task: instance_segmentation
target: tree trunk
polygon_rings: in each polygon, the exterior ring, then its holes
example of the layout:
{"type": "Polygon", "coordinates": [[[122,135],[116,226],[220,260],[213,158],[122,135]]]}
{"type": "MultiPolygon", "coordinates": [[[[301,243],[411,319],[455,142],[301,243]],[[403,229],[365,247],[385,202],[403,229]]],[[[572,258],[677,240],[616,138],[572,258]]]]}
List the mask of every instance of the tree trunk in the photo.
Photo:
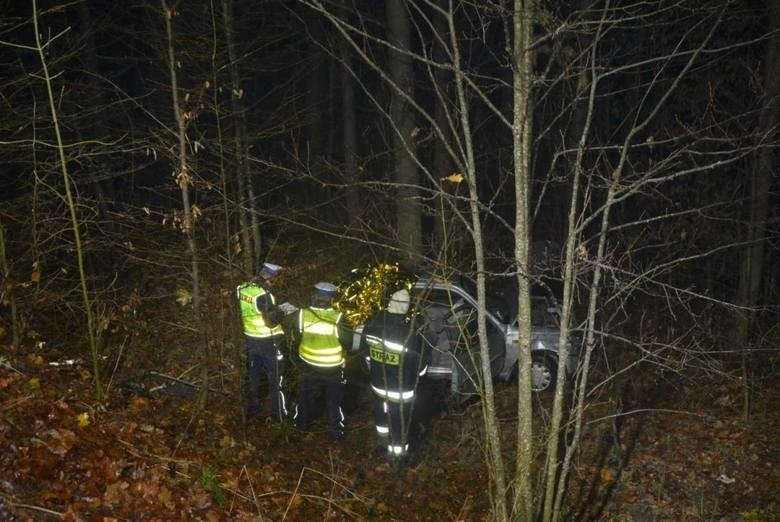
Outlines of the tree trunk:
{"type": "MultiPolygon", "coordinates": [[[[394,89],[391,95],[390,117],[393,128],[393,151],[394,181],[397,185],[396,220],[400,246],[408,260],[418,261],[422,253],[422,211],[419,199],[419,173],[414,158],[416,150],[413,136],[415,129],[414,112],[402,95],[394,89]]],[[[392,47],[402,50],[411,49],[411,33],[410,22],[405,3],[401,0],[387,0],[386,5],[388,40],[392,47]]],[[[397,87],[410,98],[414,96],[413,81],[413,65],[411,56],[389,48],[388,65],[390,78],[397,87]]]]}
{"type": "Polygon", "coordinates": [[[93,379],[97,400],[102,401],[103,393],[99,360],[97,332],[95,317],[92,301],[88,290],[83,247],[81,237],[80,225],[76,211],[76,203],[71,186],[71,181],[67,166],[64,141],[62,136],[52,81],[42,43],[38,17],[37,0],[32,0],[33,19],[36,47],[42,70],[42,78],[45,83],[51,119],[56,138],[57,150],[61,173],[62,174],[66,200],[74,239],[81,292],[87,321],[87,333],[93,369],[93,379]]]}
{"type": "MultiPolygon", "coordinates": [[[[440,192],[434,234],[433,254],[445,268],[454,258],[453,254],[461,244],[465,231],[459,218],[456,218],[459,200],[453,196],[457,193],[459,184],[440,183],[439,188],[440,192]]],[[[434,122],[442,135],[436,137],[433,147],[432,169],[434,178],[439,180],[452,174],[453,164],[447,145],[452,136],[452,125],[448,117],[449,105],[451,94],[451,73],[442,67],[437,67],[434,72],[436,95],[434,107],[434,122]]],[[[431,55],[434,62],[442,64],[448,60],[443,44],[434,39],[431,55]]],[[[447,38],[446,19],[442,16],[437,16],[434,20],[434,31],[444,42],[447,38]]],[[[439,7],[446,8],[446,0],[438,0],[439,7]]]]}
{"type": "MultiPolygon", "coordinates": [[[[85,86],[83,99],[78,101],[88,107],[106,107],[110,105],[106,95],[107,91],[99,86],[96,75],[102,76],[96,52],[94,33],[92,29],[92,15],[89,4],[85,2],[78,5],[78,17],[84,34],[85,44],[80,51],[80,56],[84,61],[85,69],[93,74],[82,75],[78,81],[82,82],[85,86]]],[[[95,173],[105,174],[106,170],[92,160],[85,165],[84,172],[94,191],[100,218],[108,229],[113,231],[115,224],[113,220],[107,218],[108,204],[115,201],[114,183],[112,178],[102,180],[95,173]]],[[[99,110],[92,114],[89,120],[89,127],[76,125],[73,129],[81,141],[87,142],[97,136],[98,140],[110,141],[108,136],[110,127],[109,118],[112,112],[108,110],[99,110]],[[88,128],[92,136],[85,136],[84,131],[88,128]]]]}
{"type": "Polygon", "coordinates": [[[221,105],[219,100],[218,57],[218,47],[220,40],[218,34],[215,7],[212,1],[210,5],[212,44],[211,67],[212,99],[216,137],[216,150],[218,162],[218,170],[222,194],[221,195],[224,219],[225,247],[225,256],[228,262],[231,279],[235,274],[234,255],[231,230],[231,208],[232,204],[229,197],[230,191],[228,187],[231,185],[228,176],[225,161],[225,152],[221,105]]]}
{"type": "MultiPolygon", "coordinates": [[[[174,15],[174,10],[168,7],[165,0],[161,0],[161,5],[165,22],[167,41],[167,54],[171,86],[173,112],[176,123],[178,143],[176,148],[177,158],[175,178],[181,194],[183,211],[183,220],[181,227],[185,235],[190,259],[192,304],[196,321],[200,325],[201,311],[201,298],[199,288],[198,254],[194,231],[195,226],[190,198],[189,189],[191,178],[187,149],[186,122],[179,100],[178,83],[174,50],[174,39],[171,20],[174,15]]],[[[199,352],[201,367],[201,387],[197,405],[200,412],[205,406],[209,387],[208,376],[208,345],[205,338],[202,338],[199,352]]]]}
{"type": "MultiPolygon", "coordinates": [[[[580,239],[580,232],[577,226],[580,185],[585,176],[583,163],[592,122],[598,81],[595,73],[583,67],[577,78],[575,93],[573,127],[568,139],[567,148],[576,151],[567,163],[572,177],[566,244],[566,262],[564,268],[564,319],[562,319],[564,333],[559,341],[559,346],[568,335],[570,311],[572,306],[571,297],[576,276],[573,253],[580,239]],[[583,97],[587,89],[588,95],[583,97]]],[[[576,394],[573,436],[564,456],[552,504],[553,520],[560,519],[568,473],[581,433],[590,362],[595,344],[595,326],[598,292],[602,273],[598,268],[591,282],[589,293],[587,340],[587,349],[581,365],[582,370],[578,372],[579,380],[575,383],[574,392],[576,394]]],[[[598,267],[603,259],[609,212],[614,192],[612,188],[607,196],[607,206],[601,226],[599,242],[596,257],[598,267]]],[[[600,38],[600,26],[591,46],[590,66],[595,68],[597,44],[600,38]]],[[[551,495],[553,491],[545,491],[551,495]]]]}
{"type": "Polygon", "coordinates": [[[326,56],[320,49],[319,45],[326,40],[326,31],[319,17],[315,16],[310,16],[307,22],[313,44],[309,48],[309,54],[310,66],[308,70],[309,83],[309,89],[306,95],[306,105],[305,110],[307,115],[306,136],[306,161],[312,174],[316,177],[322,172],[327,151],[328,138],[331,133],[327,111],[330,104],[329,99],[330,70],[326,56]]]}
{"type": "Polygon", "coordinates": [[[242,246],[242,262],[244,271],[248,274],[254,274],[259,266],[261,243],[260,227],[255,208],[254,190],[248,166],[248,145],[246,112],[243,99],[245,95],[241,85],[233,26],[233,19],[232,0],[222,0],[222,6],[223,24],[228,55],[231,84],[230,94],[234,132],[234,158],[236,169],[238,199],[239,225],[241,230],[240,235],[242,246]]]}
{"type": "Polygon", "coordinates": [[[342,64],[340,71],[340,79],[342,99],[343,134],[344,177],[346,188],[348,227],[356,226],[359,218],[360,210],[359,194],[357,184],[359,175],[357,163],[358,148],[356,123],[355,87],[352,78],[352,54],[349,43],[343,38],[340,43],[340,49],[342,64]]]}
{"type": "Polygon", "coordinates": [[[477,272],[477,314],[479,349],[479,365],[481,376],[478,383],[484,388],[481,394],[483,418],[485,430],[487,467],[492,474],[490,497],[493,508],[493,518],[501,521],[508,520],[506,496],[507,490],[506,474],[501,449],[501,434],[495,407],[495,396],[493,388],[491,362],[488,344],[486,318],[486,297],[485,248],[481,227],[480,204],[476,178],[477,174],[469,116],[469,106],[466,94],[464,76],[454,23],[454,14],[450,11],[447,18],[450,40],[453,52],[453,67],[458,109],[465,151],[465,178],[468,187],[471,228],[477,272]]]}
{"type": "Polygon", "coordinates": [[[514,233],[518,291],[518,386],[516,467],[514,481],[514,495],[512,507],[513,519],[526,522],[531,522],[533,518],[532,469],[533,462],[532,433],[533,410],[532,405],[531,346],[531,313],[529,269],[531,228],[530,223],[530,189],[531,183],[530,160],[532,141],[532,99],[531,84],[534,60],[532,46],[532,25],[536,9],[535,0],[515,0],[513,18],[514,33],[513,50],[514,71],[513,76],[513,149],[516,209],[514,233]]]}
{"type": "Polygon", "coordinates": [[[769,192],[771,183],[773,163],[773,147],[780,106],[780,77],[777,73],[780,68],[780,36],[777,32],[780,28],[780,5],[776,2],[768,2],[771,25],[770,29],[774,32],[768,43],[764,68],[764,95],[758,125],[757,134],[759,143],[754,157],[750,196],[749,221],[746,236],[747,246],[743,254],[738,291],[738,304],[743,307],[737,330],[737,345],[743,348],[743,372],[745,379],[745,397],[744,414],[748,418],[750,407],[749,378],[751,331],[753,311],[760,302],[763,267],[769,192]]]}
{"type": "Polygon", "coordinates": [[[21,340],[21,326],[19,322],[18,313],[14,293],[14,285],[11,276],[11,269],[8,262],[6,245],[7,245],[5,230],[0,222],[0,295],[5,298],[0,300],[1,305],[4,299],[8,304],[11,314],[12,345],[15,351],[19,348],[21,340]]]}

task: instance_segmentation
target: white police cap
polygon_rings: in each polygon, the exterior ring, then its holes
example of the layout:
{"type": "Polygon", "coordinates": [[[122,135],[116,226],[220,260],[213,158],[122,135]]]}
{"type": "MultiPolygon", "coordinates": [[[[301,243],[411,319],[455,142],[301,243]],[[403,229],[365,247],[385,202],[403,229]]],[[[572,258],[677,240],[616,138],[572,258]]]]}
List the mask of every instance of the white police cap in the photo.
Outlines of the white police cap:
{"type": "Polygon", "coordinates": [[[327,282],[319,282],[314,285],[315,292],[319,295],[323,297],[329,298],[333,298],[336,294],[337,288],[334,284],[327,282]]]}
{"type": "Polygon", "coordinates": [[[278,265],[271,263],[266,263],[262,264],[261,276],[266,278],[273,277],[277,276],[282,269],[282,267],[278,265]]]}

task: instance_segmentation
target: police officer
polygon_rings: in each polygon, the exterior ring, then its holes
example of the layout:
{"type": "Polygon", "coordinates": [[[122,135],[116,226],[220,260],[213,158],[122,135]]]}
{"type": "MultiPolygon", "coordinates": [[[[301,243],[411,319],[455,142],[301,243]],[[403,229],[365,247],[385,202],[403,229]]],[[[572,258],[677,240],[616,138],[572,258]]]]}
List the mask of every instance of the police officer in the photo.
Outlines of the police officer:
{"type": "Polygon", "coordinates": [[[237,292],[247,351],[245,388],[245,409],[247,422],[258,421],[261,412],[259,386],[262,374],[266,374],[272,422],[279,422],[287,416],[285,397],[282,388],[284,372],[284,358],[280,349],[283,345],[284,333],[279,323],[284,313],[277,307],[275,299],[270,289],[281,270],[280,266],[270,263],[264,263],[259,276],[237,287],[237,292]]]}
{"type": "Polygon", "coordinates": [[[427,371],[427,358],[423,336],[407,316],[410,306],[410,296],[407,290],[402,289],[392,294],[388,306],[370,319],[363,330],[361,338],[361,350],[368,350],[371,386],[374,394],[374,414],[379,446],[386,448],[388,457],[400,461],[408,456],[412,419],[418,383],[427,371]]]}
{"type": "Polygon", "coordinates": [[[307,431],[315,417],[314,406],[319,388],[325,386],[329,436],[335,440],[343,438],[345,430],[344,415],[341,407],[346,383],[344,374],[345,360],[345,347],[349,346],[351,334],[342,314],[333,308],[332,302],[337,290],[335,285],[325,282],[315,284],[311,307],[299,310],[297,332],[300,339],[298,351],[302,363],[301,376],[299,383],[299,398],[294,416],[294,424],[297,430],[307,431]]]}

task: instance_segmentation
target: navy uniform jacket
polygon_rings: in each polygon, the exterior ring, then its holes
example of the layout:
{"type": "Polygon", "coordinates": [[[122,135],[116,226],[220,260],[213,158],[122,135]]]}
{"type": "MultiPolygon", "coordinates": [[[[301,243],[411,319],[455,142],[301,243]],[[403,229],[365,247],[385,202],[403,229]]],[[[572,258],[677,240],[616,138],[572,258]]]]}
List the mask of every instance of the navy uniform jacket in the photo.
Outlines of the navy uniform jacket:
{"type": "Polygon", "coordinates": [[[406,315],[394,314],[383,309],[368,321],[363,330],[361,338],[361,350],[367,350],[371,364],[371,384],[374,392],[394,401],[404,401],[411,400],[415,387],[427,368],[427,359],[422,336],[415,327],[414,322],[406,322],[406,315]]]}

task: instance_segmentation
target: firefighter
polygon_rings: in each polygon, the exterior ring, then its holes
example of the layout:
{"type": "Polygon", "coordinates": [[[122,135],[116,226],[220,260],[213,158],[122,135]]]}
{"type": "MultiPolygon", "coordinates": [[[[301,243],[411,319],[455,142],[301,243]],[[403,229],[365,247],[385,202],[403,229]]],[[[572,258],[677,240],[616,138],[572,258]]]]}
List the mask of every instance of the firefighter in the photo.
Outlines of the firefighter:
{"type": "Polygon", "coordinates": [[[247,422],[259,421],[261,411],[259,386],[263,372],[267,378],[271,422],[280,422],[287,416],[285,396],[282,389],[285,363],[281,348],[284,342],[284,332],[279,324],[284,314],[277,305],[271,289],[282,268],[276,264],[264,263],[259,276],[237,287],[237,292],[247,351],[245,386],[245,413],[247,422]]]}
{"type": "Polygon", "coordinates": [[[328,419],[328,432],[331,439],[340,441],[345,435],[345,420],[342,408],[342,403],[346,381],[344,373],[345,363],[345,347],[349,346],[351,333],[342,314],[334,309],[332,302],[337,290],[336,286],[326,281],[315,284],[311,306],[298,311],[298,319],[297,334],[299,338],[298,354],[301,361],[301,378],[299,382],[299,397],[294,416],[294,427],[301,431],[308,431],[315,416],[314,406],[320,388],[324,386],[326,394],[326,407],[328,419]]]}
{"type": "Polygon", "coordinates": [[[361,350],[368,350],[371,387],[374,394],[374,414],[379,446],[385,449],[389,458],[402,462],[408,458],[412,419],[418,383],[427,371],[427,359],[424,338],[408,315],[410,307],[410,296],[407,290],[402,289],[392,294],[388,306],[371,318],[362,331],[361,350]]]}

